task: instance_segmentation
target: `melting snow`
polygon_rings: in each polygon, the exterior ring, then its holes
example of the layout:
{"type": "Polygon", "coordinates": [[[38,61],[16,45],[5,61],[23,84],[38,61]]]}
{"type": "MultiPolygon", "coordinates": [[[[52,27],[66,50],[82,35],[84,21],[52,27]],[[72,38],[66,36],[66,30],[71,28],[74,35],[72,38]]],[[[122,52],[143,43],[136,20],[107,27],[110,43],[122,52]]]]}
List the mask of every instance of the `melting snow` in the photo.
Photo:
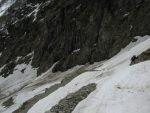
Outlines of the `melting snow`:
{"type": "MultiPolygon", "coordinates": [[[[138,55],[150,48],[150,36],[146,36],[144,37],[135,37],[137,41],[131,43],[118,54],[109,60],[97,64],[98,67],[96,69],[83,73],[74,79],[69,83],[63,87],[60,88],[46,97],[40,100],[29,109],[28,113],[44,113],[49,110],[55,105],[59,103],[59,101],[65,97],[69,94],[77,91],[81,88],[91,83],[97,83],[97,89],[93,92],[84,100],[79,103],[76,107],[72,113],[150,113],[150,82],[150,61],[143,62],[132,66],[129,65],[132,55],[138,55]]],[[[2,89],[7,89],[6,91],[11,91],[22,85],[21,83],[25,83],[30,79],[33,83],[28,85],[24,90],[22,90],[13,96],[14,101],[14,105],[7,109],[1,107],[0,105],[0,110],[4,113],[11,113],[20,107],[24,102],[45,91],[45,88],[48,88],[53,85],[61,82],[59,81],[43,85],[34,89],[33,89],[32,85],[41,80],[46,78],[50,72],[51,72],[52,68],[36,79],[34,75],[36,75],[36,70],[32,69],[31,65],[24,64],[16,66],[16,70],[9,79],[6,78],[0,85],[3,83],[2,89]],[[19,71],[23,69],[26,68],[25,74],[23,74],[19,71]]],[[[4,90],[5,94],[8,93],[4,90]]]]}
{"type": "Polygon", "coordinates": [[[95,71],[86,72],[78,76],[65,86],[60,88],[54,92],[43,99],[39,100],[28,112],[29,113],[44,113],[52,108],[54,105],[58,104],[59,101],[64,98],[69,94],[77,91],[82,87],[91,83],[96,83],[97,85],[97,89],[92,93],[88,96],[89,97],[78,104],[78,105],[73,112],[74,113],[150,113],[150,107],[149,109],[150,103],[150,69],[150,61],[148,61],[131,66],[129,65],[130,63],[131,57],[134,55],[138,55],[150,48],[150,36],[146,36],[143,38],[147,37],[147,40],[141,42],[136,44],[129,49],[115,56],[109,60],[105,62],[99,67],[95,69],[95,71]]]}

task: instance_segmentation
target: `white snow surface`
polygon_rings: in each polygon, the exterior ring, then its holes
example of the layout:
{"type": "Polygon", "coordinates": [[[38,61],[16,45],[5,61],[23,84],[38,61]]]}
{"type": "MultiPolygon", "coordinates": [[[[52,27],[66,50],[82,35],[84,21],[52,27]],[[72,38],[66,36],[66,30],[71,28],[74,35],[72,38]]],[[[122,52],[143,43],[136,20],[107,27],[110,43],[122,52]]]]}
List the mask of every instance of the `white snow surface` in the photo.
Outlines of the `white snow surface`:
{"type": "Polygon", "coordinates": [[[6,78],[0,77],[0,98],[2,98],[6,96],[8,96],[12,93],[18,90],[26,85],[33,79],[37,76],[37,69],[32,68],[31,64],[19,64],[21,65],[17,65],[14,70],[13,74],[11,74],[6,78]],[[25,68],[24,73],[20,71],[25,68]]]}
{"type": "MultiPolygon", "coordinates": [[[[1,4],[3,5],[0,6],[0,16],[2,16],[7,10],[10,6],[14,4],[16,0],[5,0],[5,2],[1,4]]],[[[2,1],[3,2],[2,0],[0,1],[0,5],[2,1]]]]}
{"type": "MultiPolygon", "coordinates": [[[[60,100],[64,98],[69,94],[77,91],[81,88],[91,83],[96,83],[98,88],[94,91],[84,100],[79,103],[76,107],[72,113],[150,113],[150,107],[149,109],[150,103],[150,61],[146,61],[132,66],[129,65],[131,61],[131,57],[134,55],[139,55],[143,52],[150,48],[150,36],[145,36],[143,37],[134,37],[138,40],[136,42],[132,42],[125,48],[121,50],[122,51],[109,60],[97,63],[94,64],[94,70],[92,66],[87,67],[87,71],[81,74],[75,78],[69,83],[63,87],[60,88],[46,97],[40,100],[29,109],[28,113],[44,113],[49,110],[54,106],[59,103],[60,100]]],[[[27,64],[21,64],[16,66],[14,72],[6,78],[0,77],[0,96],[2,97],[10,94],[16,90],[18,90],[23,87],[23,89],[5,99],[0,102],[0,113],[11,113],[21,107],[23,103],[30,99],[39,94],[44,93],[46,88],[49,88],[54,85],[61,82],[60,78],[55,81],[51,82],[46,80],[49,78],[50,73],[54,76],[58,75],[62,77],[72,72],[75,70],[80,68],[80,65],[63,73],[56,73],[52,74],[53,65],[49,70],[38,77],[36,77],[37,69],[32,68],[31,63],[27,64]],[[10,97],[13,97],[14,104],[8,108],[3,107],[2,103],[10,97]],[[42,81],[46,81],[41,85],[36,85],[42,81]],[[23,73],[20,71],[25,68],[25,72],[23,73]]],[[[0,72],[5,66],[0,68],[0,72]]],[[[33,55],[34,53],[28,54],[33,55]]],[[[18,56],[17,60],[20,58],[18,56]]]]}
{"type": "Polygon", "coordinates": [[[121,53],[115,56],[109,60],[104,62],[105,63],[101,63],[101,66],[92,71],[92,70],[88,72],[83,73],[74,79],[69,83],[63,87],[60,88],[51,94],[44,98],[38,101],[28,112],[29,113],[44,113],[48,111],[62,99],[66,97],[69,94],[77,91],[82,87],[87,85],[91,83],[96,83],[97,87],[95,91],[90,94],[87,98],[79,103],[72,113],[150,113],[150,61],[146,61],[141,63],[130,66],[131,59],[133,55],[139,55],[143,52],[150,48],[150,36],[145,36],[146,40],[144,40],[139,43],[135,44],[129,50],[129,48],[125,50],[121,53]]]}
{"type": "Polygon", "coordinates": [[[18,109],[19,108],[23,105],[23,103],[27,101],[35,96],[45,92],[45,89],[48,88],[49,88],[54,85],[58,83],[60,83],[60,81],[56,81],[56,82],[45,84],[41,86],[34,89],[33,88],[29,89],[31,88],[27,89],[26,89],[22,91],[21,91],[15,95],[13,96],[13,100],[14,104],[10,107],[6,109],[7,108],[2,108],[2,106],[0,106],[0,111],[1,109],[2,113],[11,113],[18,109]]]}
{"type": "Polygon", "coordinates": [[[150,61],[148,61],[146,62],[140,63],[136,65],[124,68],[125,69],[121,69],[118,71],[114,72],[108,80],[102,83],[102,81],[98,81],[97,85],[97,89],[92,93],[90,94],[88,98],[79,103],[75,109],[72,113],[150,113],[150,66],[150,61]]]}
{"type": "MultiPolygon", "coordinates": [[[[0,77],[0,99],[2,99],[14,93],[15,92],[16,92],[27,85],[31,82],[31,80],[35,79],[37,75],[37,70],[36,68],[32,68],[31,64],[32,62],[32,58],[29,64],[20,64],[16,65],[16,66],[13,71],[13,73],[9,75],[9,76],[5,78],[1,76],[0,77]]],[[[0,68],[0,73],[4,67],[5,69],[5,65],[0,68]]],[[[31,53],[27,55],[34,55],[34,52],[31,53]]]]}
{"type": "Polygon", "coordinates": [[[131,49],[132,48],[138,44],[148,39],[150,37],[148,36],[141,37],[139,36],[135,36],[137,37],[133,38],[137,40],[135,42],[131,42],[124,48],[117,54],[119,54],[131,49]]]}
{"type": "MultiPolygon", "coordinates": [[[[24,76],[24,81],[22,81],[22,78],[18,77],[17,77],[16,73],[12,73],[14,74],[10,76],[16,77],[11,81],[13,82],[10,82],[12,78],[9,78],[7,84],[7,86],[12,86],[9,88],[4,88],[6,89],[0,92],[0,93],[12,91],[14,89],[18,91],[12,92],[14,93],[9,96],[5,97],[5,98],[0,100],[0,113],[11,113],[20,108],[23,104],[25,102],[29,100],[35,96],[40,94],[45,93],[45,90],[56,84],[62,83],[61,82],[61,80],[67,75],[68,75],[81,68],[83,66],[77,66],[65,72],[52,73],[52,68],[53,68],[55,64],[48,70],[48,71],[44,73],[40,76],[38,77],[34,77],[31,75],[25,74],[27,75],[21,75],[20,73],[20,76],[24,76]],[[13,98],[13,105],[7,108],[8,107],[3,106],[3,103],[9,99],[12,98],[13,98]],[[23,86],[23,88],[19,90],[18,88],[19,87],[20,88],[22,86],[23,86]],[[27,83],[23,85],[22,84],[22,83],[23,82],[27,83]],[[17,87],[16,88],[16,84],[19,86],[17,87]],[[30,77],[30,79],[26,79],[30,77]],[[21,81],[22,82],[19,82],[17,81],[21,81]],[[16,79],[16,82],[15,81],[16,79]]],[[[6,78],[1,77],[0,79],[1,80],[0,83],[4,82],[7,78],[6,78]],[[2,81],[1,79],[2,78],[2,81]]],[[[19,70],[24,69],[20,67],[22,66],[16,66],[19,67],[16,71],[21,71],[19,70]]],[[[4,64],[4,66],[0,68],[0,72],[5,66],[4,64]]],[[[30,54],[28,55],[33,55],[33,52],[30,54]]],[[[27,65],[27,67],[30,66],[32,65],[27,65]]],[[[32,73],[29,71],[30,74],[34,74],[32,73]]],[[[21,65],[25,65],[27,64],[23,64],[21,65]]],[[[19,59],[20,57],[16,58],[19,59]]],[[[32,68],[31,70],[33,70],[32,68]]],[[[17,75],[19,76],[19,74],[17,75]]]]}
{"type": "MultiPolygon", "coordinates": [[[[2,104],[5,100],[5,98],[8,99],[5,97],[11,98],[8,96],[10,96],[17,92],[21,89],[27,85],[32,82],[32,80],[36,78],[37,76],[37,70],[36,68],[32,68],[31,64],[32,60],[32,58],[29,64],[20,64],[16,65],[16,67],[14,69],[13,73],[8,76],[9,77],[3,78],[4,77],[0,76],[0,98],[1,99],[0,104],[0,112],[3,113],[11,113],[15,110],[19,108],[23,103],[24,102],[32,97],[34,97],[36,95],[37,91],[39,91],[39,93],[42,89],[41,87],[41,90],[35,90],[35,93],[27,91],[24,93],[20,93],[12,98],[14,98],[14,103],[16,104],[12,105],[9,109],[3,107],[2,104]],[[22,96],[22,100],[19,101],[19,98],[20,100],[22,96]],[[24,72],[21,71],[24,70],[24,72]],[[3,99],[4,97],[4,101],[3,99]]],[[[4,66],[0,68],[0,73],[2,69],[5,68],[5,64],[4,66]]],[[[32,55],[34,54],[33,52],[28,55],[32,55]]]]}

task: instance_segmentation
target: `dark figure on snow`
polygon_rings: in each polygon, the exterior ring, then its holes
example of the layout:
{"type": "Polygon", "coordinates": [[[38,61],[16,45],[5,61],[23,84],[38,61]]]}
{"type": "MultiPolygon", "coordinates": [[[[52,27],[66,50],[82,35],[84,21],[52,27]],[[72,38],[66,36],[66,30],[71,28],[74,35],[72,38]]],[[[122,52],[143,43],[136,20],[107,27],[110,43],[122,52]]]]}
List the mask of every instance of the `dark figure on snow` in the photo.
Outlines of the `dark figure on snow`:
{"type": "Polygon", "coordinates": [[[135,55],[131,58],[131,64],[135,64],[135,62],[138,57],[135,55]]]}

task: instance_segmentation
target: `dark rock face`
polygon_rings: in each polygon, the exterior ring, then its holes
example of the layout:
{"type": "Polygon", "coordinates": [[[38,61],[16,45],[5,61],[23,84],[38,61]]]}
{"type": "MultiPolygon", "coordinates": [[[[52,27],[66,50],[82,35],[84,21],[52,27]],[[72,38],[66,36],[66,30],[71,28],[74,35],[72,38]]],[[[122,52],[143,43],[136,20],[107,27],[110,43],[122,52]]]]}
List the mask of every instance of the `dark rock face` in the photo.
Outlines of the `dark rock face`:
{"type": "Polygon", "coordinates": [[[14,104],[13,99],[12,97],[10,98],[3,103],[3,106],[8,107],[12,106],[14,104]]]}
{"type": "Polygon", "coordinates": [[[96,89],[96,84],[92,83],[94,84],[90,84],[81,88],[80,90],[74,93],[70,94],[59,102],[58,105],[53,106],[50,111],[50,112],[49,111],[45,113],[48,113],[71,113],[79,102],[80,102],[86,98],[87,98],[88,95],[96,89]]]}
{"type": "Polygon", "coordinates": [[[111,57],[121,50],[120,49],[126,46],[132,40],[134,36],[141,35],[146,35],[150,34],[150,0],[84,0],[54,0],[50,1],[46,0],[30,0],[20,1],[18,0],[8,11],[8,13],[0,18],[0,24],[1,28],[0,33],[0,52],[2,52],[2,56],[0,58],[0,66],[14,60],[18,56],[25,56],[29,53],[34,52],[34,57],[32,61],[32,66],[39,67],[38,70],[39,74],[45,71],[51,67],[55,62],[58,62],[53,70],[54,72],[59,71],[64,71],[76,65],[84,64],[88,62],[92,63],[96,61],[100,61],[111,57]]]}
{"type": "MultiPolygon", "coordinates": [[[[148,49],[148,50],[144,52],[140,55],[138,56],[133,60],[131,58],[131,65],[132,65],[142,62],[149,60],[150,60],[150,49],[148,49]]],[[[132,56],[132,58],[133,58],[133,57],[132,56]]]]}

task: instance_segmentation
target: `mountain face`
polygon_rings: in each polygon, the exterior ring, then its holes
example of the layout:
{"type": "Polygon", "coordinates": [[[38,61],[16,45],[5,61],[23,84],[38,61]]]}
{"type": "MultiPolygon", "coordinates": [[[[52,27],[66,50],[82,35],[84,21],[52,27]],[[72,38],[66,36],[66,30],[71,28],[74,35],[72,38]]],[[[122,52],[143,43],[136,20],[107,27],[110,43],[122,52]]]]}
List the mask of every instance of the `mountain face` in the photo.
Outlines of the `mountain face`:
{"type": "Polygon", "coordinates": [[[4,77],[7,77],[8,69],[12,71],[18,62],[14,62],[19,56],[22,62],[30,63],[23,59],[31,60],[31,58],[23,58],[30,53],[34,51],[34,56],[32,60],[32,65],[33,67],[38,68],[38,75],[47,70],[55,63],[58,62],[53,69],[53,72],[64,71],[72,67],[77,65],[81,65],[87,63],[92,63],[110,58],[120,51],[124,47],[131,41],[134,41],[133,37],[140,35],[150,34],[150,18],[149,20],[150,12],[150,1],[148,0],[106,0],[15,0],[1,0],[1,10],[2,8],[2,4],[10,4],[5,6],[9,7],[0,18],[0,54],[1,52],[0,61],[0,66],[6,64],[8,68],[3,74],[4,77]]]}
{"type": "Polygon", "coordinates": [[[150,40],[150,0],[0,0],[0,113],[150,113],[150,40]]]}

